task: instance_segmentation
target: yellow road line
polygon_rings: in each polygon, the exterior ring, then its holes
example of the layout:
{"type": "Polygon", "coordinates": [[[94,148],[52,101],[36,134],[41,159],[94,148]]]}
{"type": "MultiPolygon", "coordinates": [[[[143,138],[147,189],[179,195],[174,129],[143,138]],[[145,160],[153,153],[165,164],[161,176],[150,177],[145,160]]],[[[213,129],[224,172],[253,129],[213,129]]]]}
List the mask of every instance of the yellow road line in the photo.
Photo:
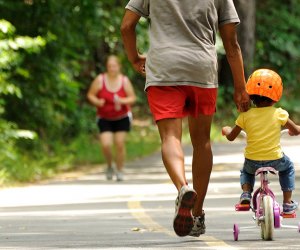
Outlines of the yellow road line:
{"type": "Polygon", "coordinates": [[[128,201],[127,205],[130,210],[131,214],[143,225],[148,229],[151,231],[161,232],[166,234],[170,236],[176,236],[175,233],[170,231],[166,228],[162,226],[151,218],[146,212],[144,208],[141,205],[140,201],[136,200],[137,201],[128,201]]]}
{"type": "MultiPolygon", "coordinates": [[[[140,201],[138,200],[131,200],[133,201],[128,201],[127,205],[132,215],[143,225],[149,230],[152,231],[161,232],[168,235],[173,237],[177,237],[175,233],[162,226],[151,218],[151,216],[147,214],[145,210],[142,206],[140,201]]],[[[214,249],[231,250],[238,249],[227,244],[223,241],[211,236],[207,236],[203,235],[199,238],[203,242],[210,247],[214,247],[214,249]]]]}

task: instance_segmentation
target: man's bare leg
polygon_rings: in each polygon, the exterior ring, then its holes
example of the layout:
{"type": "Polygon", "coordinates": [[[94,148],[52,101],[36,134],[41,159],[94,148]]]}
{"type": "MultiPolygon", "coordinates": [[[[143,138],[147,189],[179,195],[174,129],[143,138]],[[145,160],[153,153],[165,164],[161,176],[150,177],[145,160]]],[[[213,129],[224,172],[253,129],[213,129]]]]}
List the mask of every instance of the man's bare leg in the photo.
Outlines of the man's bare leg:
{"type": "Polygon", "coordinates": [[[203,206],[204,200],[206,195],[212,169],[212,153],[210,139],[210,132],[212,120],[213,116],[200,115],[197,118],[189,117],[189,127],[191,139],[193,147],[193,158],[192,165],[193,183],[193,187],[197,193],[197,199],[194,208],[193,212],[194,216],[198,216],[202,215],[203,211],[203,206]]]}
{"type": "Polygon", "coordinates": [[[182,186],[188,184],[185,176],[184,161],[184,155],[181,143],[182,129],[182,119],[162,119],[157,122],[158,127],[161,139],[161,145],[162,159],[166,169],[172,181],[176,187],[179,192],[182,186]]]}

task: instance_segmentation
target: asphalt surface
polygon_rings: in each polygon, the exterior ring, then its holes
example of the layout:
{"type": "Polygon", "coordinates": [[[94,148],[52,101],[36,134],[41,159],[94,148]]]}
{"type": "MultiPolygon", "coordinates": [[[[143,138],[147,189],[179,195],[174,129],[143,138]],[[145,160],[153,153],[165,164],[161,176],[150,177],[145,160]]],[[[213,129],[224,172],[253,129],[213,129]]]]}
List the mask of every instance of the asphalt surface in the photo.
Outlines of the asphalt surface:
{"type": "MultiPolygon", "coordinates": [[[[275,229],[274,241],[263,241],[260,237],[260,230],[253,221],[251,212],[234,212],[234,206],[240,196],[239,177],[239,171],[243,158],[243,141],[214,144],[214,167],[205,205],[207,233],[198,238],[190,237],[176,237],[171,226],[174,213],[174,202],[177,194],[165,171],[159,153],[127,164],[124,182],[106,181],[102,167],[89,174],[78,175],[74,178],[67,178],[51,181],[37,185],[0,190],[0,249],[150,249],[300,249],[300,234],[297,229],[300,217],[293,219],[284,219],[283,224],[291,228],[275,229]],[[238,224],[241,229],[239,236],[239,241],[234,241],[232,230],[234,222],[238,224]]],[[[296,190],[294,194],[294,199],[300,201],[300,188],[300,137],[294,138],[283,139],[285,153],[295,162],[296,170],[296,190]]],[[[282,197],[277,176],[272,176],[270,185],[281,204],[282,197]]],[[[191,146],[185,146],[187,178],[191,180],[191,146]]]]}

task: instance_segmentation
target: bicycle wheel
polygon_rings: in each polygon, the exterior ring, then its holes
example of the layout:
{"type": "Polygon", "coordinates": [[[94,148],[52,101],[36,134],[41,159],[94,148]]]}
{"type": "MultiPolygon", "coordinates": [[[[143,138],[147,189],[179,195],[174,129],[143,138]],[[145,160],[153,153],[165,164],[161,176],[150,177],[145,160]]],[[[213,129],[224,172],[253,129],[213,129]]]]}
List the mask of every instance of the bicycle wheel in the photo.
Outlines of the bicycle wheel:
{"type": "Polygon", "coordinates": [[[273,205],[273,199],[269,196],[264,196],[263,199],[262,205],[263,215],[263,219],[261,223],[261,235],[264,240],[272,240],[273,238],[274,224],[273,205]]]}

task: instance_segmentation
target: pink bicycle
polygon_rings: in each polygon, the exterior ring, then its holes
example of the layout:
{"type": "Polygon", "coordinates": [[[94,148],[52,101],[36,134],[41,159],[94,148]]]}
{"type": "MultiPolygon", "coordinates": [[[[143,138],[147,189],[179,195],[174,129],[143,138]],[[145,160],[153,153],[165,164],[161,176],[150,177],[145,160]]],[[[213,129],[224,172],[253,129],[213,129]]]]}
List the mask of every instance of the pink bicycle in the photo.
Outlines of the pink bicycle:
{"type": "MultiPolygon", "coordinates": [[[[258,169],[255,174],[260,176],[260,187],[257,188],[253,195],[251,202],[252,206],[249,204],[245,205],[241,204],[235,204],[235,211],[248,211],[251,209],[254,213],[253,219],[257,222],[256,223],[260,228],[261,234],[261,238],[265,240],[273,240],[273,236],[274,228],[287,228],[296,229],[300,234],[300,221],[297,226],[288,226],[281,223],[283,218],[295,218],[297,213],[289,214],[285,214],[281,213],[279,204],[276,200],[276,198],[269,186],[268,174],[270,173],[276,175],[277,171],[271,167],[264,167],[258,169]]],[[[237,224],[234,224],[233,228],[233,232],[234,240],[237,241],[241,229],[248,229],[254,227],[247,227],[239,228],[237,224]]],[[[280,134],[287,133],[288,130],[283,130],[280,134]]],[[[242,134],[245,138],[246,133],[242,131],[242,134]]]]}

